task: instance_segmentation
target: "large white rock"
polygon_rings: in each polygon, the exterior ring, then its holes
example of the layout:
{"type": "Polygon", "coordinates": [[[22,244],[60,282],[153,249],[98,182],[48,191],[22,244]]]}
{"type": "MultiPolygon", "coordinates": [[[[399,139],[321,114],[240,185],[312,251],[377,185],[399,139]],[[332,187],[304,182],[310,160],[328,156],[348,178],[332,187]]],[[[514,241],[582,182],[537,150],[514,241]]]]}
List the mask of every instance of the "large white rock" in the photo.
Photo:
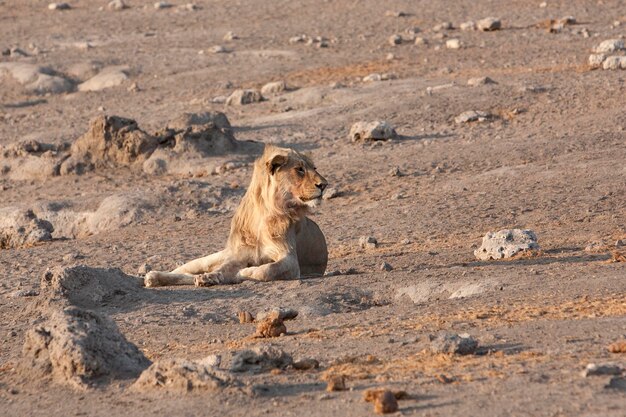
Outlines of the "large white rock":
{"type": "Polygon", "coordinates": [[[375,121],[371,122],[358,122],[353,125],[350,130],[349,137],[352,142],[378,140],[386,140],[394,138],[398,135],[397,134],[394,128],[390,124],[385,121],[375,121]]]}
{"type": "Polygon", "coordinates": [[[476,258],[480,260],[500,259],[509,258],[523,251],[539,249],[536,235],[532,230],[512,229],[506,229],[496,232],[489,232],[483,237],[482,246],[473,252],[476,258]]]}
{"type": "Polygon", "coordinates": [[[95,76],[78,85],[78,90],[83,92],[90,91],[97,91],[121,85],[125,81],[128,79],[127,71],[127,67],[114,66],[116,67],[109,67],[105,68],[95,76]]]}

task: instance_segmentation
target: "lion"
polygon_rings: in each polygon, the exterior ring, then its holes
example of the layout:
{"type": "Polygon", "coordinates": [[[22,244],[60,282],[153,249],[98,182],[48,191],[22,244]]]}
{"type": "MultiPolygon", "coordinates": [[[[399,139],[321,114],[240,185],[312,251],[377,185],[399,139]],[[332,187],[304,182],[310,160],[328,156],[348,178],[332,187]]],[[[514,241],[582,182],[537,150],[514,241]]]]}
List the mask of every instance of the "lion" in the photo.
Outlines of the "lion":
{"type": "Polygon", "coordinates": [[[144,278],[145,287],[177,285],[211,286],[221,284],[235,284],[245,280],[268,281],[298,279],[302,276],[320,276],[324,274],[328,259],[328,251],[325,237],[318,225],[308,217],[310,209],[318,205],[328,184],[325,178],[319,174],[310,158],[294,150],[270,145],[266,145],[262,156],[255,161],[251,182],[231,222],[230,233],[224,250],[189,262],[169,272],[151,271],[144,278]]]}

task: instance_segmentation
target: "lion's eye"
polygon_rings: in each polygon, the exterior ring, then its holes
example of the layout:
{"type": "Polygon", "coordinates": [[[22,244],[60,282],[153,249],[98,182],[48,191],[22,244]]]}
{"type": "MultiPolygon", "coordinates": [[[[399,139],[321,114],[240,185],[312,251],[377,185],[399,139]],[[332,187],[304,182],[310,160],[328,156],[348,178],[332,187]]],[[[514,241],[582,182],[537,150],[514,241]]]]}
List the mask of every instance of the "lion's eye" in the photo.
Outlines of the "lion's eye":
{"type": "Polygon", "coordinates": [[[300,167],[297,167],[296,170],[297,173],[302,176],[306,173],[305,172],[304,168],[300,167]]]}

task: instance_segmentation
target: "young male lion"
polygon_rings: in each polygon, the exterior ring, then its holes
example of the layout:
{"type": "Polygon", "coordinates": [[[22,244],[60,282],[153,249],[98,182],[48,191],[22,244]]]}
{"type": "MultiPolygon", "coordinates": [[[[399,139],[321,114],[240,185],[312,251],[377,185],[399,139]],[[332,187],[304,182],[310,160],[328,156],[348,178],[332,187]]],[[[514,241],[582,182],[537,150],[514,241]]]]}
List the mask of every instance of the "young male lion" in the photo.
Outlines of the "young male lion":
{"type": "Polygon", "coordinates": [[[303,275],[323,275],[327,265],[328,253],[325,238],[317,224],[306,216],[310,208],[317,206],[328,183],[316,170],[310,158],[293,150],[266,145],[263,155],[255,161],[251,183],[232,220],[230,233],[225,250],[189,262],[170,272],[150,271],[144,281],[146,287],[173,285],[187,285],[206,286],[236,283],[246,280],[266,281],[296,279],[303,275]]]}

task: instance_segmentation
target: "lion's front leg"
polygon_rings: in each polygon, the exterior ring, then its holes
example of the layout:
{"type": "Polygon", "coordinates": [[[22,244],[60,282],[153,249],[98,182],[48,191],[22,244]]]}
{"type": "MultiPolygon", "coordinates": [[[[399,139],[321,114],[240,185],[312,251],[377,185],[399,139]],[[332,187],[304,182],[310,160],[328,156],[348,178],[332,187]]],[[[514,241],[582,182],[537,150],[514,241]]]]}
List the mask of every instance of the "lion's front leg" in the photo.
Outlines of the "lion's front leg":
{"type": "Polygon", "coordinates": [[[237,273],[237,278],[244,280],[271,281],[297,279],[300,277],[300,270],[297,258],[294,254],[288,254],[288,255],[274,262],[255,267],[250,267],[242,269],[237,273]]]}
{"type": "Polygon", "coordinates": [[[200,258],[191,261],[177,268],[170,272],[155,271],[151,271],[144,277],[144,286],[149,287],[184,285],[197,285],[197,276],[204,275],[218,269],[227,259],[227,254],[224,250],[216,253],[200,258]]]}

